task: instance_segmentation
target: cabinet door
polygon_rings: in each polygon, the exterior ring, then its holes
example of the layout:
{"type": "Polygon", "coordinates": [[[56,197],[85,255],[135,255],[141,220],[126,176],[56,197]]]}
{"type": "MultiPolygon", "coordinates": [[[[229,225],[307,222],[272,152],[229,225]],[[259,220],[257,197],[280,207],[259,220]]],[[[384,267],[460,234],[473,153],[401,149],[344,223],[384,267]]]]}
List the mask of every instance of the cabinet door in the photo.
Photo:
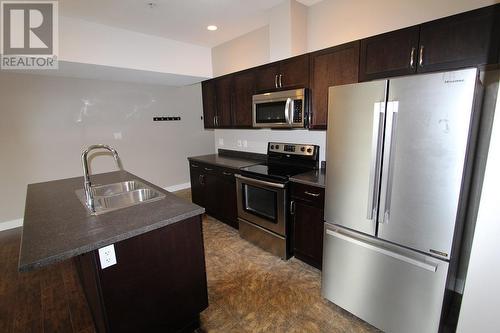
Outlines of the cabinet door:
{"type": "Polygon", "coordinates": [[[246,71],[235,75],[233,79],[233,121],[233,127],[252,127],[252,97],[255,91],[255,71],[246,71]]]}
{"type": "Polygon", "coordinates": [[[280,63],[280,68],[279,75],[281,75],[281,79],[278,75],[278,83],[281,84],[280,88],[309,88],[309,55],[305,54],[300,56],[285,60],[280,63]]]}
{"type": "Polygon", "coordinates": [[[278,85],[277,77],[279,70],[279,64],[272,64],[272,65],[260,67],[255,69],[256,81],[256,91],[260,92],[272,90],[278,88],[277,83],[278,85]]]}
{"type": "Polygon", "coordinates": [[[222,171],[222,176],[219,176],[217,186],[218,186],[217,197],[219,205],[219,210],[220,218],[222,221],[235,228],[238,228],[237,215],[236,183],[235,182],[234,174],[226,171],[222,171]]]}
{"type": "Polygon", "coordinates": [[[216,127],[227,127],[231,126],[232,122],[231,114],[232,104],[232,76],[225,76],[215,80],[216,100],[216,127]]]}
{"type": "Polygon", "coordinates": [[[190,172],[191,190],[192,202],[205,208],[205,202],[204,176],[202,172],[201,173],[202,167],[198,163],[194,162],[190,162],[190,172]]]}
{"type": "Polygon", "coordinates": [[[498,18],[500,10],[500,5],[488,7],[426,23],[421,25],[419,54],[418,71],[423,72],[450,69],[496,63],[498,58],[498,52],[500,36],[500,22],[498,18]]]}
{"type": "Polygon", "coordinates": [[[204,127],[207,128],[215,128],[216,104],[216,100],[215,85],[214,80],[208,80],[202,82],[202,95],[203,105],[204,127]]]}
{"type": "Polygon", "coordinates": [[[328,88],[331,86],[340,85],[358,82],[359,56],[359,41],[346,44],[313,53],[310,58],[311,64],[310,76],[311,92],[311,108],[309,128],[318,129],[325,129],[327,125],[328,105],[328,88]]]}
{"type": "Polygon", "coordinates": [[[366,81],[378,78],[382,78],[415,73],[416,69],[419,37],[419,26],[415,26],[391,32],[361,40],[360,63],[360,81],[366,81]]]}
{"type": "Polygon", "coordinates": [[[324,224],[323,219],[323,210],[309,205],[301,201],[294,201],[294,252],[296,257],[308,263],[317,268],[321,269],[323,248],[323,228],[324,224]]]}

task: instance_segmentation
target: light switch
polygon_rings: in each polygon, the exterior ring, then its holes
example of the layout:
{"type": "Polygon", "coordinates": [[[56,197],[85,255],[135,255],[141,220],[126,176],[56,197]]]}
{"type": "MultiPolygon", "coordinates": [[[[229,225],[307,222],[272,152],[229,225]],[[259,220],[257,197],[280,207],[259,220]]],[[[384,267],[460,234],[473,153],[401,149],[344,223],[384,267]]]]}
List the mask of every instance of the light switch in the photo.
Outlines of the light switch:
{"type": "Polygon", "coordinates": [[[102,269],[104,269],[117,263],[114,246],[114,244],[111,244],[98,250],[101,268],[102,269]]]}
{"type": "Polygon", "coordinates": [[[243,147],[246,147],[244,148],[248,147],[248,141],[247,140],[243,140],[243,147]]]}
{"type": "Polygon", "coordinates": [[[113,132],[114,139],[117,140],[121,140],[122,138],[122,133],[120,132],[115,132],[114,134],[113,132]]]}

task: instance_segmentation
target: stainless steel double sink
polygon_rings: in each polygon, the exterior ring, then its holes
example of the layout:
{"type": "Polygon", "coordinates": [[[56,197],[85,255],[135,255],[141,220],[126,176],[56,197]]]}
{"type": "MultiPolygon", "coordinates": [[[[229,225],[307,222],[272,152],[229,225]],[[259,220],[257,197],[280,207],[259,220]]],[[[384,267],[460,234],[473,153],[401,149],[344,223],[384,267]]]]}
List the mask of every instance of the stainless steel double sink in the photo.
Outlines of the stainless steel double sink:
{"type": "MultiPolygon", "coordinates": [[[[97,215],[124,208],[140,204],[156,201],[165,198],[164,194],[137,180],[127,181],[109,184],[92,186],[91,190],[94,197],[95,213],[93,214],[97,215]]],[[[86,203],[84,188],[75,191],[77,196],[90,213],[92,213],[86,203]]]]}

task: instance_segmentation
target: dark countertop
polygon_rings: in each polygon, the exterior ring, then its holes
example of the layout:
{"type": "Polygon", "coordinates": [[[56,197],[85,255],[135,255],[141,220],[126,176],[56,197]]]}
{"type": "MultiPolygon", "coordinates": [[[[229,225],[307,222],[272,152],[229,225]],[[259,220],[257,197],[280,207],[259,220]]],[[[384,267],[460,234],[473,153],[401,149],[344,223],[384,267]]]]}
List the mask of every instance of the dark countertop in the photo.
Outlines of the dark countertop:
{"type": "Polygon", "coordinates": [[[238,157],[233,157],[225,156],[221,154],[209,154],[211,155],[206,155],[190,157],[189,156],[188,160],[197,162],[210,164],[215,165],[222,167],[236,169],[240,169],[240,168],[262,163],[262,160],[250,159],[238,157]]]}
{"type": "Polygon", "coordinates": [[[157,201],[141,204],[95,216],[90,215],[77,196],[75,190],[83,188],[83,177],[78,177],[28,185],[19,263],[19,271],[28,271],[73,257],[165,226],[204,213],[204,208],[191,203],[140,178],[125,171],[114,172],[94,175],[90,176],[94,184],[102,184],[119,182],[133,179],[137,179],[141,181],[164,194],[165,198],[157,201]]]}
{"type": "Polygon", "coordinates": [[[324,188],[326,187],[325,174],[325,169],[321,169],[319,170],[315,170],[304,173],[290,177],[290,181],[303,184],[319,187],[324,188]]]}

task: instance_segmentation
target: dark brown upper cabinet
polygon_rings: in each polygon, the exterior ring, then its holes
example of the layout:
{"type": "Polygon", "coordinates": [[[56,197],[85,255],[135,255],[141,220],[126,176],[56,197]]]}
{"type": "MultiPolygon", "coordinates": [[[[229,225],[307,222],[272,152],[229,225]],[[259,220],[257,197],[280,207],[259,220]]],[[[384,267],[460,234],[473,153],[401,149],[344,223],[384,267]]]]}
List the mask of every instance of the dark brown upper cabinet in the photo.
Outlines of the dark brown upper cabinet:
{"type": "Polygon", "coordinates": [[[240,127],[247,128],[252,126],[252,97],[255,91],[255,71],[250,70],[235,74],[233,78],[233,113],[234,127],[240,127]]]}
{"type": "Polygon", "coordinates": [[[310,96],[311,100],[310,117],[309,128],[316,129],[326,129],[327,125],[328,105],[328,90],[330,86],[340,85],[354,83],[358,82],[359,56],[359,41],[356,41],[312,53],[310,57],[310,82],[311,92],[310,96]]]}
{"type": "Polygon", "coordinates": [[[215,126],[216,117],[215,82],[214,80],[208,80],[202,82],[202,94],[203,112],[204,128],[214,128],[215,126]]]}
{"type": "Polygon", "coordinates": [[[271,90],[279,88],[278,76],[279,74],[279,64],[272,64],[255,69],[256,79],[256,89],[258,92],[271,90]]]}
{"type": "Polygon", "coordinates": [[[216,102],[216,108],[215,127],[230,127],[232,124],[232,81],[233,77],[229,75],[228,76],[224,76],[215,80],[216,102]]]}
{"type": "Polygon", "coordinates": [[[361,40],[360,51],[359,80],[364,81],[380,78],[410,74],[415,73],[418,59],[419,26],[407,28],[379,35],[361,40]]]}
{"type": "Polygon", "coordinates": [[[360,63],[360,81],[425,72],[457,69],[472,66],[479,66],[498,63],[499,55],[500,25],[500,4],[490,6],[436,20],[412,27],[399,30],[368,38],[361,41],[360,63]]]}
{"type": "Polygon", "coordinates": [[[422,72],[451,69],[497,63],[500,40],[500,5],[483,8],[433,21],[421,25],[419,49],[418,72],[422,72]]]}
{"type": "Polygon", "coordinates": [[[305,54],[268,65],[262,66],[255,69],[256,79],[256,91],[260,92],[283,89],[300,88],[309,88],[309,54],[305,54]]]}

